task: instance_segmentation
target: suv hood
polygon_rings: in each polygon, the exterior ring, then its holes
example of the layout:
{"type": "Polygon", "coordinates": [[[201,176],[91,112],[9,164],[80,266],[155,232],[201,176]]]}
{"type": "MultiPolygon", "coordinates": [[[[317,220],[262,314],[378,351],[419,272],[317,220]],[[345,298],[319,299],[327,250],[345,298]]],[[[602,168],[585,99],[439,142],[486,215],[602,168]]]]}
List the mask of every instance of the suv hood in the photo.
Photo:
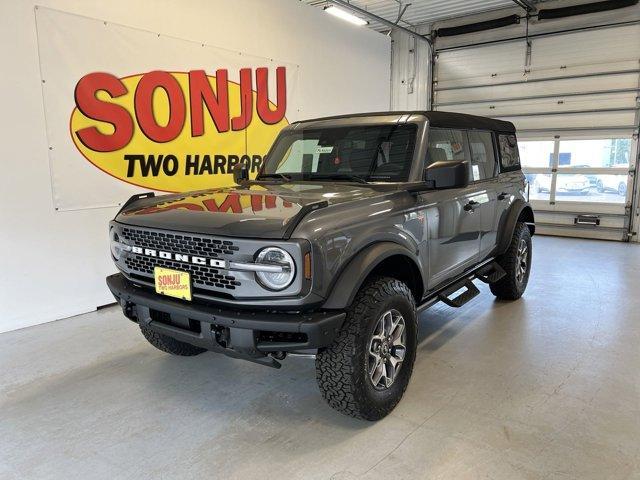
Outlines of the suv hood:
{"type": "Polygon", "coordinates": [[[280,184],[255,184],[244,187],[220,188],[180,194],[166,195],[141,199],[125,206],[116,217],[117,222],[136,226],[235,237],[280,239],[287,238],[302,218],[312,209],[350,201],[376,197],[389,190],[389,186],[373,185],[359,185],[336,183],[329,184],[306,182],[280,184]]]}

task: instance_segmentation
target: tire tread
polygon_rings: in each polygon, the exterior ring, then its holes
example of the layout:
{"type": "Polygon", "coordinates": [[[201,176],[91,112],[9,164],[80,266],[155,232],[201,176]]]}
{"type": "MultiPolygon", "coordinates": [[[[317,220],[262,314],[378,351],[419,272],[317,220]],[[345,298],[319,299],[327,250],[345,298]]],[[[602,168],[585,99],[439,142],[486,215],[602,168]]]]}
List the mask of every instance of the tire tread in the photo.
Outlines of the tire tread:
{"type": "MultiPolygon", "coordinates": [[[[383,408],[376,407],[366,397],[361,377],[358,373],[358,342],[362,342],[363,331],[367,324],[367,318],[378,309],[377,305],[390,296],[402,296],[409,302],[415,313],[415,302],[410,290],[404,283],[394,278],[386,277],[378,277],[370,280],[361,288],[347,312],[347,316],[341,330],[333,344],[319,353],[316,358],[316,379],[323,397],[331,407],[347,415],[357,418],[369,420],[376,420],[385,416],[397,405],[406,389],[408,381],[403,385],[401,393],[383,408]]],[[[410,361],[402,364],[402,369],[408,369],[410,377],[416,355],[411,355],[410,361]]],[[[407,329],[417,336],[417,328],[407,329]]],[[[413,338],[413,345],[417,345],[417,338],[413,338]]]]}
{"type": "Polygon", "coordinates": [[[515,271],[517,267],[517,252],[520,241],[523,236],[530,237],[529,229],[525,223],[517,222],[511,242],[506,252],[497,258],[497,263],[505,270],[506,274],[503,278],[489,285],[491,291],[497,298],[507,300],[515,300],[521,297],[525,288],[520,288],[515,279],[515,271]]]}
{"type": "Polygon", "coordinates": [[[191,345],[187,343],[179,341],[168,336],[159,333],[145,326],[139,326],[143,335],[149,343],[158,349],[164,352],[179,356],[194,356],[202,353],[206,351],[206,349],[191,345]]]}

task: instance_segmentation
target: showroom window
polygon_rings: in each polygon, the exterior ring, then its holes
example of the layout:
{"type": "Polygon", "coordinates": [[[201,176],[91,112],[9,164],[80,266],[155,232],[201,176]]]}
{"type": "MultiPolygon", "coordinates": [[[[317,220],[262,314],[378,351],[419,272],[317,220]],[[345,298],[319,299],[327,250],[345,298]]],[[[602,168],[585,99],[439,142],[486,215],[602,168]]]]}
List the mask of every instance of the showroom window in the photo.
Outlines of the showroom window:
{"type": "Polygon", "coordinates": [[[519,145],[523,171],[530,186],[530,200],[543,200],[552,204],[571,202],[623,205],[627,202],[630,164],[633,160],[634,142],[632,138],[562,138],[558,136],[553,140],[521,140],[519,145]]]}
{"type": "Polygon", "coordinates": [[[530,187],[530,200],[544,200],[548,201],[550,197],[552,178],[552,170],[554,159],[554,153],[555,141],[519,141],[519,147],[520,159],[525,176],[530,187]]]}
{"type": "Polygon", "coordinates": [[[587,201],[609,203],[624,203],[626,198],[629,165],[632,153],[632,138],[607,138],[605,139],[594,139],[560,140],[559,147],[558,183],[557,193],[565,195],[572,194],[561,187],[567,184],[588,183],[589,187],[588,192],[584,193],[587,201]]]}

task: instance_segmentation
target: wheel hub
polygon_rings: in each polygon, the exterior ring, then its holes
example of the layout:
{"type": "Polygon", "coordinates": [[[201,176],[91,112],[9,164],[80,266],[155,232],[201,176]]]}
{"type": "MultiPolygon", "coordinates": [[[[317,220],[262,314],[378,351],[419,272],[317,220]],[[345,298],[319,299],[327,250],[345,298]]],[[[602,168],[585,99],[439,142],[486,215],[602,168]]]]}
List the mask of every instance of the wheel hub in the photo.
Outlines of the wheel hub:
{"type": "Polygon", "coordinates": [[[406,343],[405,320],[398,310],[392,309],[382,314],[375,327],[369,342],[367,369],[371,383],[378,390],[383,390],[389,388],[395,380],[402,365],[406,351],[406,343]]]}

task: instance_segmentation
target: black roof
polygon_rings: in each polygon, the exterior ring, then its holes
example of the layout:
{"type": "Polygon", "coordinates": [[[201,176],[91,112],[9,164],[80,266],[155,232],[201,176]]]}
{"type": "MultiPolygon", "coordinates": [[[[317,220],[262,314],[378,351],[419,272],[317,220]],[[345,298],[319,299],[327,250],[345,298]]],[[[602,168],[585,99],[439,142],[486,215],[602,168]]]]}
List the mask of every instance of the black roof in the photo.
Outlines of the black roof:
{"type": "Polygon", "coordinates": [[[434,127],[488,130],[511,133],[515,133],[515,126],[510,122],[484,117],[452,112],[436,111],[387,111],[385,112],[376,112],[342,115],[311,119],[294,123],[301,123],[337,119],[343,119],[355,117],[367,117],[397,115],[397,116],[414,115],[421,115],[427,118],[430,126],[434,127]]]}

